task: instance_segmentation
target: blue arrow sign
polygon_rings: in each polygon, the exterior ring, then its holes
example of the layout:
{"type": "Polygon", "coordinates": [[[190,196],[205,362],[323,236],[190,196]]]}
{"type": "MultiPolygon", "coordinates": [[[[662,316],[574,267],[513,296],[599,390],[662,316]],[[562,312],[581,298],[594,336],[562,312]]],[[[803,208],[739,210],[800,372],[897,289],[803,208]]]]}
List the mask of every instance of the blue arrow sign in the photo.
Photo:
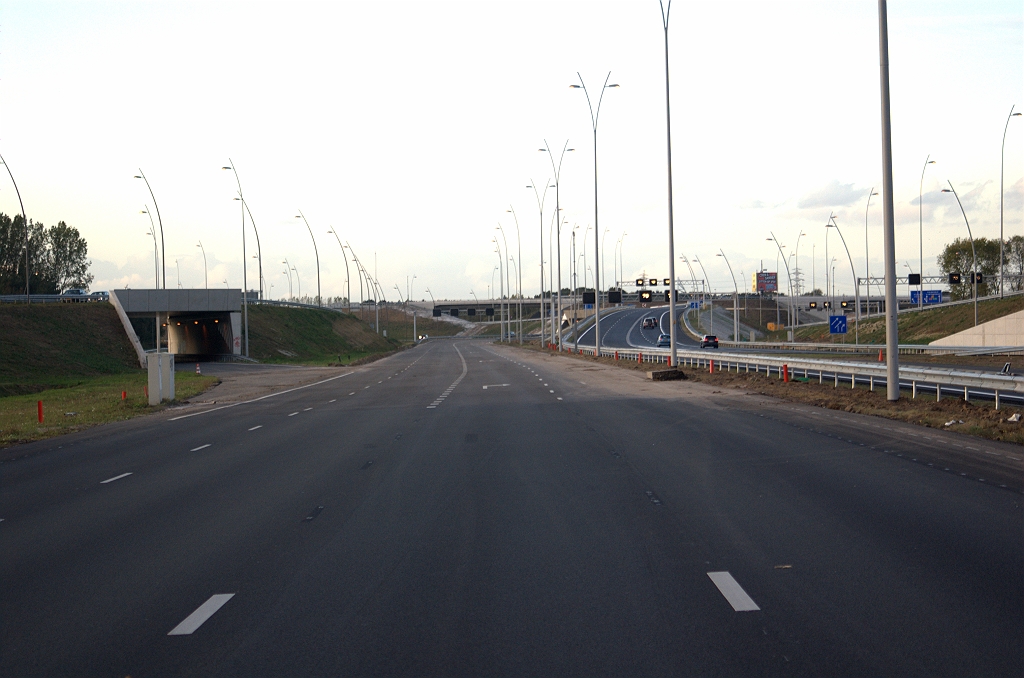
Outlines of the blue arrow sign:
{"type": "Polygon", "coordinates": [[[830,320],[829,324],[830,328],[830,334],[847,334],[847,319],[845,315],[836,315],[830,316],[830,320]]]}
{"type": "Polygon", "coordinates": [[[698,309],[700,305],[701,304],[697,301],[690,301],[688,305],[690,309],[698,309]]]}

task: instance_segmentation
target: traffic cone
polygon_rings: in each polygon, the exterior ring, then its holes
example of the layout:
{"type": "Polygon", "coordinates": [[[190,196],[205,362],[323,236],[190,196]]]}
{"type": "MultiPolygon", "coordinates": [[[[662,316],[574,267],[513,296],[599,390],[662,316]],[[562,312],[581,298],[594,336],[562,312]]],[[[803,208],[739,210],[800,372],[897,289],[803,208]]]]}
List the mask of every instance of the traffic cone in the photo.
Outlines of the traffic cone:
{"type": "Polygon", "coordinates": [[[883,351],[881,348],[879,351],[878,358],[878,362],[884,362],[883,351]]]}

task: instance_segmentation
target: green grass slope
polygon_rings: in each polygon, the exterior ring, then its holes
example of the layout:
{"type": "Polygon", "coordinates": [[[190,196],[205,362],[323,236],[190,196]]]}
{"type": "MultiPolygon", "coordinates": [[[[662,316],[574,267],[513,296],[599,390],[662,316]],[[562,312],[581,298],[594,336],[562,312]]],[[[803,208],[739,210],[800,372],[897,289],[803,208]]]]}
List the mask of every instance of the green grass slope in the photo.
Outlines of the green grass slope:
{"type": "Polygon", "coordinates": [[[371,354],[393,350],[399,347],[399,342],[379,335],[368,325],[354,316],[325,310],[253,305],[249,307],[250,356],[260,362],[306,364],[348,363],[371,354]]]}
{"type": "Polygon", "coordinates": [[[84,378],[140,371],[137,356],[113,307],[107,303],[81,304],[0,304],[0,397],[37,392],[47,388],[76,385],[84,378]]]}

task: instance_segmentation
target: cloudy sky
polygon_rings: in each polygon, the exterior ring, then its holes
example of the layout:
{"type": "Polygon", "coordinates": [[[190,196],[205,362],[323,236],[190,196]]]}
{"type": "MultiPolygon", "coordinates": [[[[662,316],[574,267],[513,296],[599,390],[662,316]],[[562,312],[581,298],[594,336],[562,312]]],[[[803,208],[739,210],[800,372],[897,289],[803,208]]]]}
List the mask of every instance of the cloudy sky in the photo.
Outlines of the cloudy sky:
{"type": "MultiPolygon", "coordinates": [[[[520,227],[524,292],[537,294],[542,237],[547,261],[554,190],[549,191],[542,221],[529,182],[552,183],[544,139],[557,151],[569,140],[560,188],[563,217],[563,284],[568,285],[569,231],[578,224],[579,242],[593,223],[594,148],[589,113],[577,71],[595,98],[608,72],[619,88],[606,90],[598,126],[600,231],[605,252],[603,278],[615,280],[614,251],[623,233],[623,277],[668,276],[663,32],[657,2],[438,2],[32,2],[0,5],[0,150],[13,172],[30,218],[52,225],[63,219],[87,237],[97,289],[153,286],[153,243],[144,209],[151,196],[136,175],[142,167],[156,195],[165,231],[168,287],[205,285],[200,240],[207,254],[210,286],[242,286],[241,216],[233,173],[220,169],[232,158],[259,232],[266,286],[276,298],[288,293],[285,258],[298,270],[304,295],[316,289],[314,247],[297,210],[306,215],[319,249],[323,295],[345,295],[345,266],[333,227],[393,298],[414,274],[414,298],[486,296],[498,258],[492,240],[500,221],[518,265],[514,208],[520,227]]],[[[861,276],[865,267],[865,208],[869,190],[881,184],[877,6],[872,0],[813,2],[675,2],[670,22],[676,256],[700,257],[716,290],[733,288],[719,249],[747,280],[760,265],[775,271],[777,253],[769,231],[791,252],[797,246],[807,285],[824,286],[826,220],[834,211],[861,276]]],[[[942,246],[967,232],[952,196],[938,192],[950,180],[960,194],[976,237],[999,236],[1000,146],[1011,105],[1024,110],[1024,10],[1020,1],[893,2],[889,15],[897,248],[900,272],[918,268],[918,188],[925,157],[932,155],[923,183],[924,270],[931,274],[942,246]]],[[[1007,236],[1024,232],[1024,117],[1011,119],[1006,139],[1004,222],[1007,236]]],[[[866,219],[871,272],[882,272],[882,211],[876,196],[866,219]]],[[[852,290],[849,266],[834,233],[828,243],[840,290],[852,290]]],[[[6,177],[0,184],[0,212],[16,213],[17,199],[6,177]]],[[[594,228],[587,233],[587,267],[593,269],[594,228]]],[[[249,283],[256,287],[257,261],[250,258],[249,283]]],[[[248,254],[256,252],[249,225],[248,254]]]]}

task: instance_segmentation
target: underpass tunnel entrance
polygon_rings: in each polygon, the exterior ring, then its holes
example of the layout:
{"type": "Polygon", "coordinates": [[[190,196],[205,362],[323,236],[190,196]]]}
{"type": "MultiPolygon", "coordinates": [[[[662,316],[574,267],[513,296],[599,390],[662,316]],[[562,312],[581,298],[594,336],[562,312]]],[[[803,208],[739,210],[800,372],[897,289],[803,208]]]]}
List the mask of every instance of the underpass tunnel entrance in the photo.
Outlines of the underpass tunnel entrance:
{"type": "Polygon", "coordinates": [[[234,341],[231,313],[203,312],[169,314],[166,321],[168,349],[170,353],[194,356],[231,354],[234,341]]]}

